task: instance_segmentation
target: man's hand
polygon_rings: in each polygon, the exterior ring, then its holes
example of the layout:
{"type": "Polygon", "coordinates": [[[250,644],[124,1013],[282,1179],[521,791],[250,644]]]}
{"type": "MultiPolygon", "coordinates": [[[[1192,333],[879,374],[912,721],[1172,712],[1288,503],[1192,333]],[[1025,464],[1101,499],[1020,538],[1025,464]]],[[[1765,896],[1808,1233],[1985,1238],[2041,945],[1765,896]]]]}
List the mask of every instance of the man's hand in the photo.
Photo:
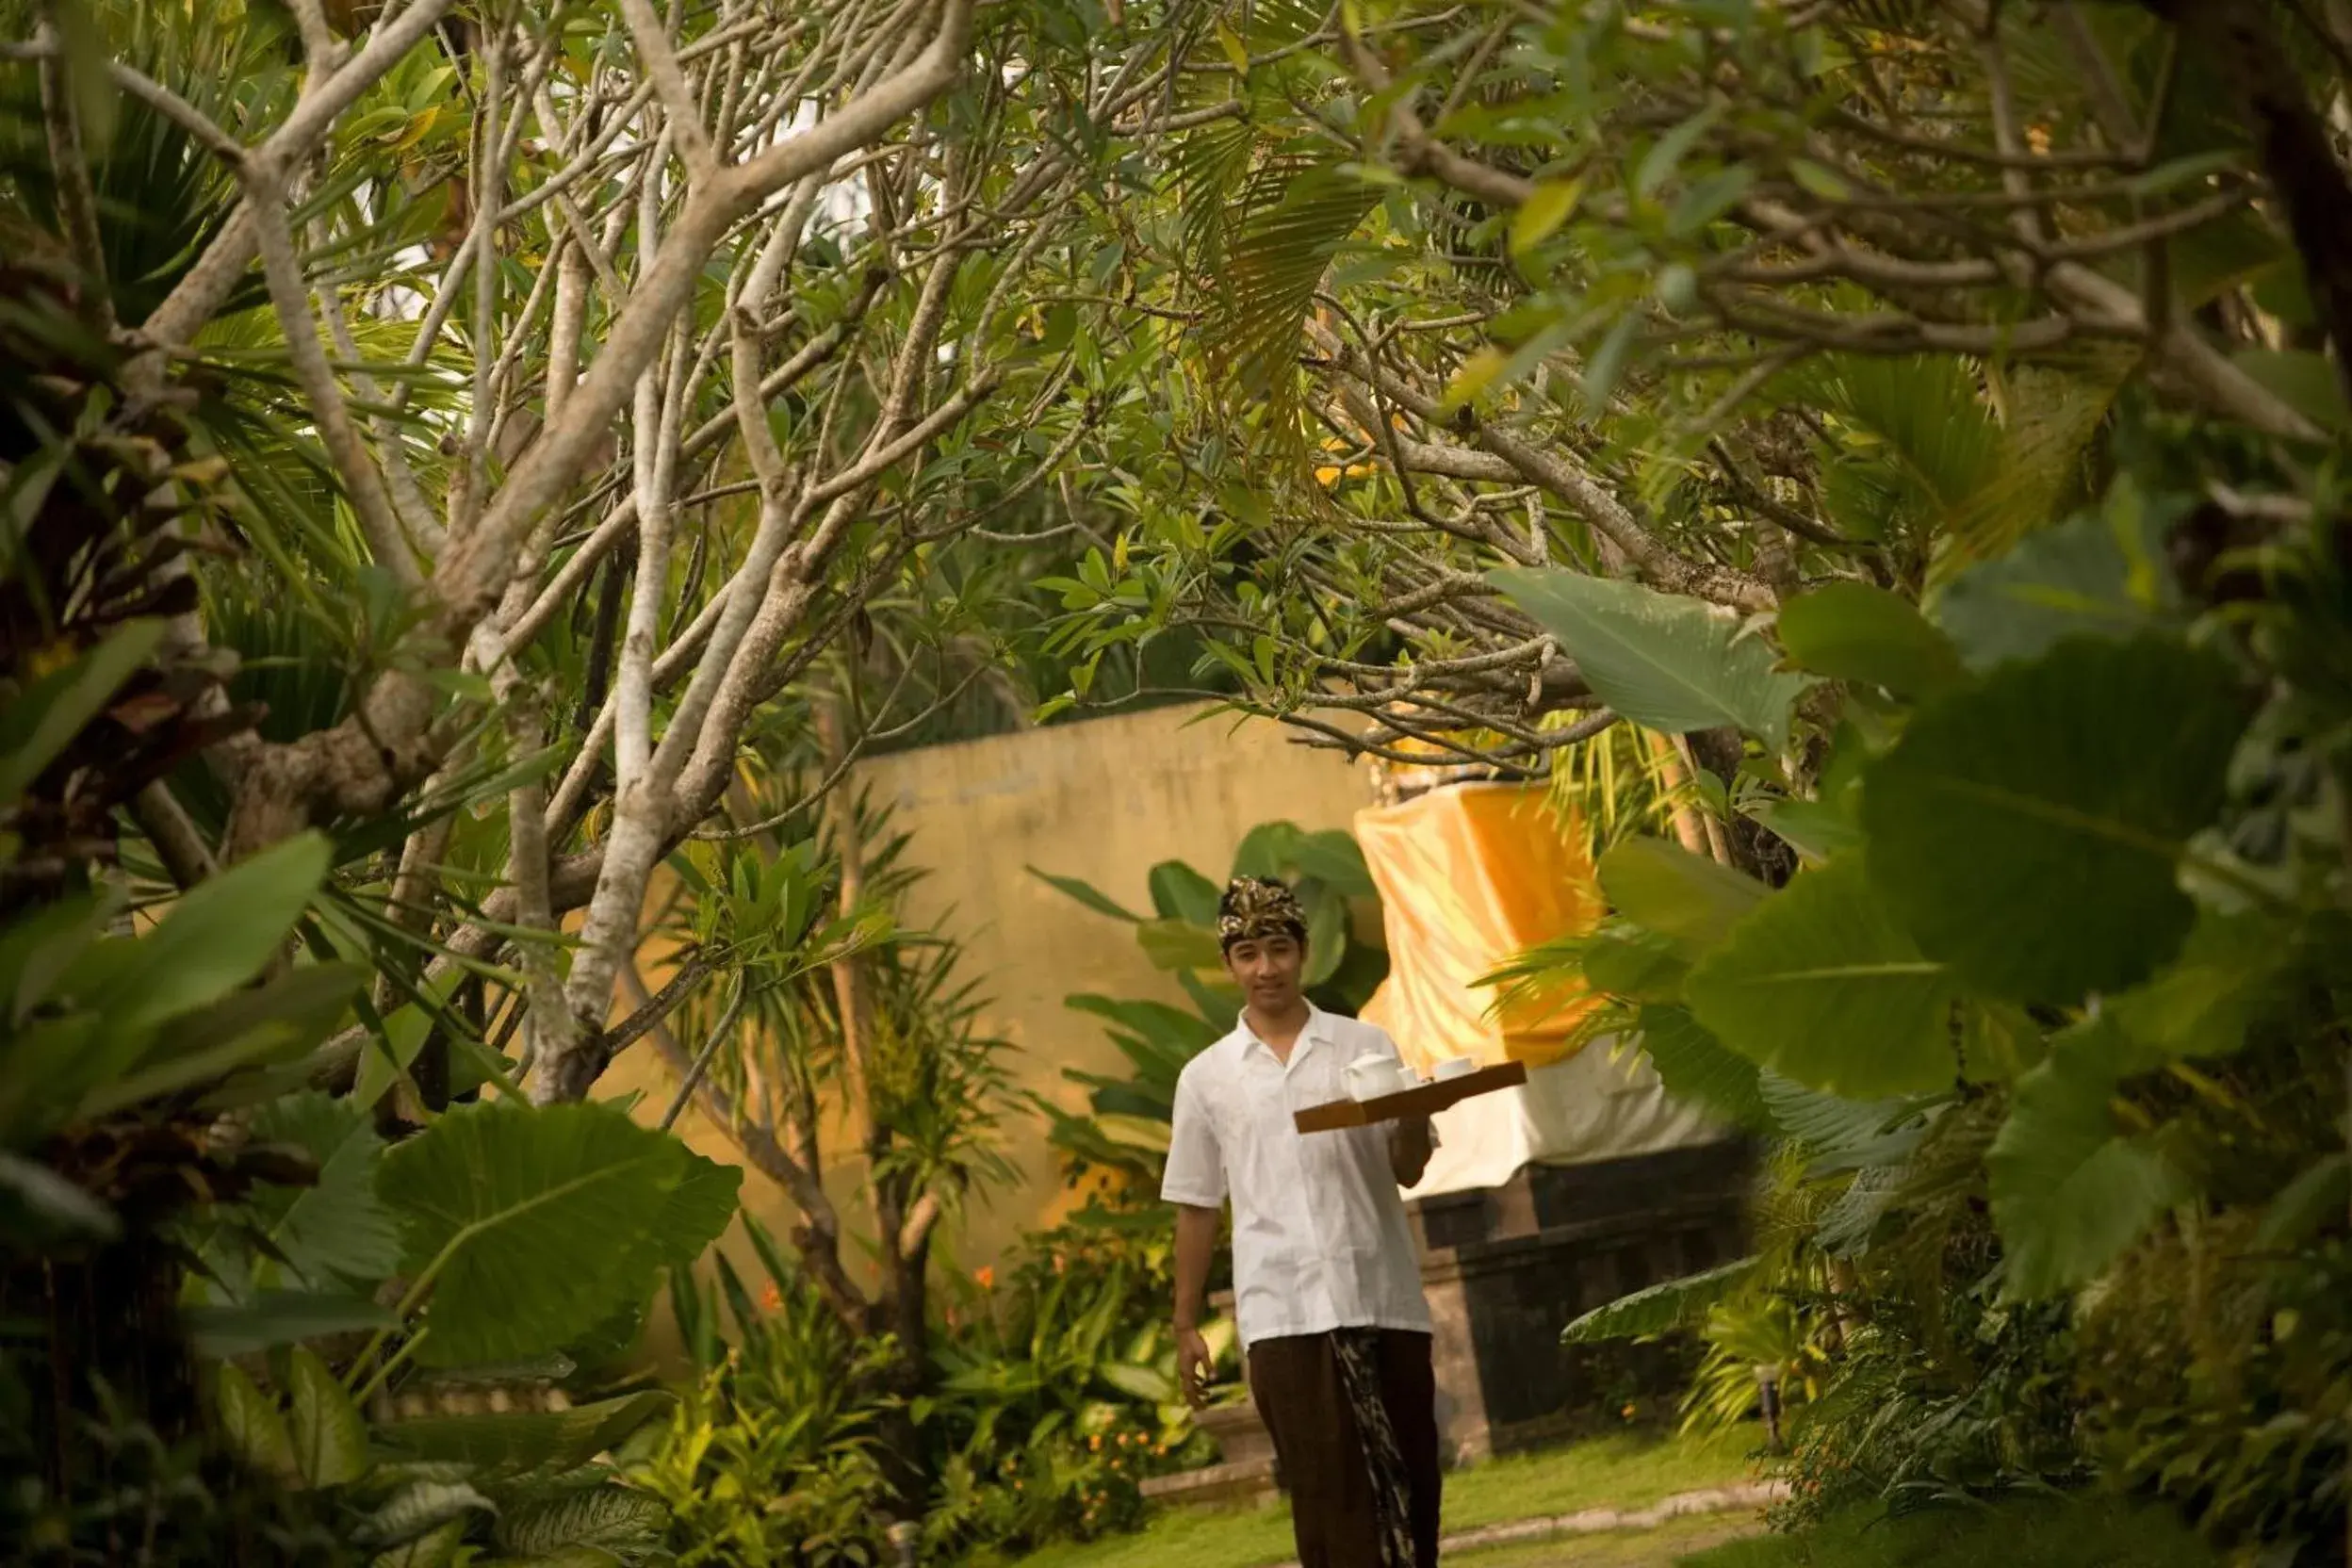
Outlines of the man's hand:
{"type": "Polygon", "coordinates": [[[1410,1188],[1419,1182],[1433,1152],[1432,1124],[1429,1117],[1403,1118],[1390,1125],[1389,1151],[1392,1172],[1399,1186],[1410,1188]]]}
{"type": "Polygon", "coordinates": [[[1214,1360],[1203,1335],[1196,1328],[1179,1328],[1176,1336],[1176,1354],[1179,1381],[1184,1401],[1194,1410],[1204,1409],[1207,1399],[1207,1386],[1214,1370],[1214,1360]]]}

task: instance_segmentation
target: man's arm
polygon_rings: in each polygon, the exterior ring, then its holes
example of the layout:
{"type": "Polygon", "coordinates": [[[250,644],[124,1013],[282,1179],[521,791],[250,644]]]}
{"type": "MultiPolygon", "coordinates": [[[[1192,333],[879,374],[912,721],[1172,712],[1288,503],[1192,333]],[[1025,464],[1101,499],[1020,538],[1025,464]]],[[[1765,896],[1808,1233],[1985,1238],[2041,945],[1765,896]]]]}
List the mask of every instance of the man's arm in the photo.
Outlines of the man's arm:
{"type": "Polygon", "coordinates": [[[1180,1202],[1177,1206],[1175,1263],[1175,1320],[1179,1379],[1185,1400],[1197,1409],[1205,1403],[1206,1384],[1213,1370],[1213,1359],[1199,1327],[1220,1217],[1220,1210],[1180,1202]]]}
{"type": "MultiPolygon", "coordinates": [[[[1400,1187],[1411,1188],[1422,1178],[1437,1143],[1429,1117],[1403,1119],[1390,1125],[1388,1147],[1392,1174],[1400,1187]]],[[[1390,1056],[1404,1068],[1403,1054],[1394,1038],[1381,1030],[1377,1036],[1390,1056]]]]}
{"type": "Polygon", "coordinates": [[[1409,1188],[1416,1184],[1424,1173],[1434,1151],[1433,1126],[1429,1117],[1405,1118],[1392,1124],[1389,1139],[1389,1153],[1392,1171],[1398,1185],[1409,1188]]]}

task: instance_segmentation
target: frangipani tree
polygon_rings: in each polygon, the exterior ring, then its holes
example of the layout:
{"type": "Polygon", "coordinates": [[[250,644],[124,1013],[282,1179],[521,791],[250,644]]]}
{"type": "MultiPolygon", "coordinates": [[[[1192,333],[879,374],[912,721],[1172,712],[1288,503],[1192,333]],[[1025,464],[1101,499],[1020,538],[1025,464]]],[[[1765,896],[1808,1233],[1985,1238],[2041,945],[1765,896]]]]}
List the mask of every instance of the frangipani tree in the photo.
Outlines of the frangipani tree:
{"type": "MultiPolygon", "coordinates": [[[[2098,436],[2126,384],[2276,440],[2311,440],[2341,417],[2327,302],[2336,246],[2311,250],[2342,178],[2318,115],[2325,83],[2298,77],[2341,46],[2260,7],[1731,1],[1553,8],[1264,6],[1238,10],[1193,56],[1194,101],[1241,106],[1178,139],[1162,204],[1135,225],[1155,286],[1137,304],[1184,320],[1167,335],[1192,372],[1155,384],[1161,426],[1105,448],[1135,518],[1129,538],[1067,591],[1067,644],[1080,652],[1195,628],[1248,697],[1337,748],[1396,756],[1402,739],[1529,772],[1613,720],[1606,693],[1544,620],[1499,590],[1492,570],[1554,568],[1642,583],[1708,608],[1730,629],[1824,582],[1870,583],[1911,597],[2079,505],[2104,461],[2098,436]]],[[[1728,714],[1688,727],[1721,776],[1738,765],[1728,714]]]]}
{"type": "MultiPolygon", "coordinates": [[[[940,4],[807,8],[430,0],[356,7],[301,0],[289,7],[133,6],[18,12],[8,51],[39,86],[49,170],[19,176],[29,233],[55,233],[90,327],[121,342],[143,396],[206,384],[258,445],[221,447],[242,503],[224,519],[243,551],[173,561],[203,591],[172,628],[175,660],[247,657],[233,692],[270,699],[274,719],[214,745],[202,771],[155,785],[139,808],[157,854],[181,887],[314,825],[368,841],[382,859],[363,921],[390,990],[424,999],[443,1029],[516,1046],[534,1100],[576,1099],[651,1018],[606,1028],[658,864],[726,800],[747,746],[791,745],[827,649],[866,647],[875,614],[894,617],[893,647],[986,638],[989,607],[957,553],[1033,549],[1047,481],[1149,347],[1074,340],[1041,302],[1099,288],[1100,249],[1075,221],[1119,142],[1167,122],[1170,56],[1141,27],[1092,40],[1076,13],[940,4]]],[[[321,1071],[349,1083],[358,1032],[331,1049],[321,1071]]],[[[905,727],[907,710],[868,702],[873,727],[905,727]]]]}

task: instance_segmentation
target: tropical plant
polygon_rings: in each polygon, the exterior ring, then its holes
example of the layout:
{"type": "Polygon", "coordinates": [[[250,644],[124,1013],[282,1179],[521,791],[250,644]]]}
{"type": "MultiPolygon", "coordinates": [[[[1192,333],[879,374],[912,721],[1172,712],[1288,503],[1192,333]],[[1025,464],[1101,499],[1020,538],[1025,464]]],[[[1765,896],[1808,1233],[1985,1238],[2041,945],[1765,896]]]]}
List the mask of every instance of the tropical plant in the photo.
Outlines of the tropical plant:
{"type": "MultiPolygon", "coordinates": [[[[305,829],[219,869],[164,780],[207,745],[251,743],[255,711],[225,700],[219,662],[189,658],[174,637],[198,599],[183,568],[190,532],[212,525],[223,469],[198,456],[204,410],[131,391],[122,354],[73,323],[73,291],[44,283],[12,302],[0,335],[10,368],[12,546],[0,564],[7,744],[0,761],[0,1308],[16,1324],[0,1356],[6,1527],[35,1561],[336,1561],[357,1551],[419,1564],[447,1562],[468,1541],[525,1560],[592,1548],[636,1560],[659,1523],[646,1497],[615,1486],[593,1459],[667,1402],[651,1392],[544,1413],[390,1420],[380,1397],[531,1365],[632,1338],[660,1270],[683,1267],[729,1218],[737,1178],[609,1105],[416,1104],[430,1126],[387,1141],[383,1099],[431,1024],[417,1005],[376,1011],[344,916],[366,849],[305,829]],[[347,1033],[373,1047],[342,1097],[311,1086],[347,1033]]],[[[466,780],[455,780],[424,812],[466,805],[466,780]]]]}
{"type": "MultiPolygon", "coordinates": [[[[2194,1446],[2108,1445],[2119,1474],[2179,1492],[2221,1532],[2274,1542],[2330,1540],[2344,1499],[2328,1477],[2346,1434],[2323,1403],[2352,1366],[2334,1314],[2305,1326],[2301,1302],[2339,1252],[2341,1216],[2312,1204],[2341,1171],[2342,1010],[2326,936],[2341,921],[2341,825],[2325,813],[2343,778],[2328,757],[2344,701],[2328,678],[2345,569],[2331,534],[2281,533],[2223,596],[2194,542],[2224,515],[2142,487],[2242,457],[2227,439],[2177,429],[2154,473],[2122,476],[2101,507],[1953,579],[1929,618],[1879,590],[1834,586],[1786,607],[1777,634],[1792,663],[1837,682],[1833,751],[1810,797],[1788,792],[1774,761],[1789,743],[1760,706],[1747,726],[1763,746],[1740,804],[1787,831],[1807,866],[1778,891],[1654,840],[1621,843],[1599,866],[1617,918],[1582,962],[1670,1086],[1804,1147],[1822,1199],[1793,1233],[1829,1289],[1814,1298],[1844,1340],[1799,1462],[1903,1496],[2081,1475],[2102,1429],[2152,1436],[2200,1383],[2244,1399],[2249,1379],[2296,1438],[2289,1463],[2245,1404],[2219,1407],[2194,1446]],[[2174,1335],[2193,1371],[2162,1400],[2121,1368],[2174,1335]],[[2228,1332],[2225,1315],[2271,1311],[2315,1337],[2286,1355],[2228,1332]],[[2155,1290],[2147,1260],[2193,1249],[2213,1282],[2183,1300],[2155,1290]],[[2293,1250],[2234,1250],[2226,1264],[2204,1238],[2237,1228],[2298,1238],[2293,1250]],[[2050,1302],[2088,1291],[2076,1316],[2107,1348],[2087,1364],[2050,1302]],[[2108,1389],[2086,1430],[2075,1419],[2084,1387],[2108,1389]]],[[[1668,629],[1680,610],[1661,600],[1642,635],[1615,639],[1646,678],[1722,685],[1668,629]]],[[[1529,579],[1513,586],[1575,653],[1592,634],[1529,579]]],[[[1645,723],[1675,723],[1664,703],[1627,689],[1619,700],[1645,723]]]]}
{"type": "Polygon", "coordinates": [[[905,860],[907,840],[862,799],[841,791],[816,806],[762,815],[785,845],[776,850],[749,839],[696,843],[675,858],[681,894],[669,927],[692,942],[685,964],[740,964],[735,996],[689,1004],[651,1037],[681,1079],[671,1114],[693,1099],[752,1167],[780,1185],[799,1213],[787,1240],[797,1266],[793,1289],[816,1291],[858,1352],[857,1376],[876,1425],[872,1441],[899,1517],[916,1516],[934,1479],[910,1408],[933,1384],[933,1260],[939,1235],[985,1191],[1010,1179],[1004,1123],[1017,1108],[1002,1038],[981,1026],[982,1003],[954,939],[902,923],[905,896],[921,874],[905,860]],[[854,1236],[820,1180],[829,1166],[850,1165],[862,1187],[871,1235],[854,1236]],[[851,1159],[826,1153],[832,1116],[848,1112],[851,1159]],[[844,1242],[860,1245],[876,1266],[864,1279],[844,1242]]]}
{"type": "Polygon", "coordinates": [[[911,1402],[890,1389],[898,1349],[887,1337],[854,1337],[808,1275],[755,1221],[744,1225],[768,1281],[755,1295],[723,1256],[710,1287],[676,1276],[671,1286],[682,1334],[703,1375],[662,1435],[629,1462],[629,1474],[675,1510],[672,1540],[682,1562],[890,1561],[889,1527],[903,1505],[884,1462],[893,1416],[914,1432],[931,1485],[921,1523],[922,1551],[947,1560],[985,1547],[1006,1551],[1128,1527],[1138,1517],[1142,1478],[1199,1460],[1203,1446],[1174,1389],[1173,1349],[1164,1319],[1171,1263],[1169,1243],[1083,1221],[1024,1237],[998,1273],[939,1290],[929,1341],[936,1375],[911,1402]]]}
{"type": "MultiPolygon", "coordinates": [[[[1177,1078],[1190,1058],[1230,1031],[1241,1000],[1225,977],[1215,925],[1223,886],[1181,860],[1152,866],[1148,880],[1154,914],[1138,917],[1082,879],[1032,873],[1092,910],[1132,924],[1137,943],[1153,966],[1177,979],[1193,1004],[1193,1012],[1153,1000],[1118,1000],[1091,993],[1070,996],[1067,1006],[1104,1021],[1110,1039],[1134,1069],[1122,1078],[1065,1067],[1064,1077],[1088,1090],[1089,1113],[1074,1115],[1041,1098],[1038,1106],[1054,1122],[1051,1136],[1073,1183],[1094,1169],[1113,1173],[1140,1190],[1155,1193],[1167,1149],[1177,1078]]],[[[1310,922],[1305,979],[1310,1001],[1351,1017],[1366,1003],[1388,971],[1384,948],[1361,935],[1379,930],[1377,889],[1353,837],[1337,828],[1310,833],[1284,820],[1252,827],[1236,849],[1230,874],[1282,877],[1297,891],[1310,922]]]]}

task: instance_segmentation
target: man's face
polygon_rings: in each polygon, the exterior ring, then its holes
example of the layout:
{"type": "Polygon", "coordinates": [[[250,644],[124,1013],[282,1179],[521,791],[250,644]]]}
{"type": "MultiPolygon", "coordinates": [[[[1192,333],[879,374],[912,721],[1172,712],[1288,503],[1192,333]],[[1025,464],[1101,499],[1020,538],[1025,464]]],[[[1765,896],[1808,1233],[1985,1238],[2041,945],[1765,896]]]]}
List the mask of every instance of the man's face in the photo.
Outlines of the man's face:
{"type": "Polygon", "coordinates": [[[1286,1012],[1300,997],[1304,948],[1294,937],[1284,932],[1233,942],[1225,953],[1227,970],[1250,1004],[1266,1012],[1286,1012]]]}

